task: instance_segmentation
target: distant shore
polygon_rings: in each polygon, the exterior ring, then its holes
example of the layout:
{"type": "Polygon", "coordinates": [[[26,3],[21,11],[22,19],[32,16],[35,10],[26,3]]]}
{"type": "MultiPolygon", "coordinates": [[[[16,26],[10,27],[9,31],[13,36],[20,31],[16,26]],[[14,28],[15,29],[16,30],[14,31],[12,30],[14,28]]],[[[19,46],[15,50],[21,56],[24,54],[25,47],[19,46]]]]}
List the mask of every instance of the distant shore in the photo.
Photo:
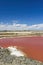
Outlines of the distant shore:
{"type": "Polygon", "coordinates": [[[38,36],[42,36],[43,38],[43,31],[0,31],[0,38],[4,37],[2,38],[7,37],[27,37],[38,36]]]}

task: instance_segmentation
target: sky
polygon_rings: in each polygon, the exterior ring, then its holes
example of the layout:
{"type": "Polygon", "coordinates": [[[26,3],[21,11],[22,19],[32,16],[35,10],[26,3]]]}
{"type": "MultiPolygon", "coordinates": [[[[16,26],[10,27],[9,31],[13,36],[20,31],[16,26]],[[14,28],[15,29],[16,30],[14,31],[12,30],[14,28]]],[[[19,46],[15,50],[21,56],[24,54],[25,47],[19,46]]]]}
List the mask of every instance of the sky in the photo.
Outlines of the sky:
{"type": "Polygon", "coordinates": [[[43,0],[0,0],[0,30],[6,30],[4,29],[9,30],[7,29],[12,30],[17,30],[15,29],[20,30],[18,29],[23,30],[21,29],[25,30],[29,30],[32,29],[36,30],[40,29],[38,30],[43,30],[43,0]]]}

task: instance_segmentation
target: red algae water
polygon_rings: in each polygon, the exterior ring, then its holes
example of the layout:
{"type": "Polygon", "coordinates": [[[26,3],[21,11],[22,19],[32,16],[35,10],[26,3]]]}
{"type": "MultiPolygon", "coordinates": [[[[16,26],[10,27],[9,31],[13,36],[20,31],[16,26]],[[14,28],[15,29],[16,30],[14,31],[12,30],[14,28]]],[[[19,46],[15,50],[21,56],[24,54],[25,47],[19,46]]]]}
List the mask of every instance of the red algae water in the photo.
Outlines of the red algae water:
{"type": "Polygon", "coordinates": [[[11,46],[17,46],[17,48],[21,50],[25,53],[27,57],[37,60],[42,61],[43,63],[43,37],[17,37],[13,38],[6,38],[0,39],[0,46],[4,47],[5,48],[11,46]]]}

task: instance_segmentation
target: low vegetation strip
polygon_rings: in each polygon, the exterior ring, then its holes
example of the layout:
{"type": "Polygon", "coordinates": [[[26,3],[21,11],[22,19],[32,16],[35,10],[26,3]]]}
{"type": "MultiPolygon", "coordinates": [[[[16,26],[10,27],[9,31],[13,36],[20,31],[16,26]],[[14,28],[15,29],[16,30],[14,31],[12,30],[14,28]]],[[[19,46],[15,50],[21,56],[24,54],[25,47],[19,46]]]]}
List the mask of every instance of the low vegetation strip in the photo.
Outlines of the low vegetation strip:
{"type": "Polygon", "coordinates": [[[1,32],[0,30],[0,37],[12,37],[23,36],[30,36],[28,37],[33,36],[43,36],[43,30],[42,32],[40,31],[36,32],[38,31],[20,31],[22,32],[18,31],[11,31],[13,32],[9,31],[11,32],[7,31],[3,31],[1,32]]]}
{"type": "Polygon", "coordinates": [[[10,51],[6,48],[4,48],[0,47],[0,65],[43,65],[43,62],[42,62],[28,58],[24,56],[22,56],[18,57],[14,55],[10,55],[10,51]]]}

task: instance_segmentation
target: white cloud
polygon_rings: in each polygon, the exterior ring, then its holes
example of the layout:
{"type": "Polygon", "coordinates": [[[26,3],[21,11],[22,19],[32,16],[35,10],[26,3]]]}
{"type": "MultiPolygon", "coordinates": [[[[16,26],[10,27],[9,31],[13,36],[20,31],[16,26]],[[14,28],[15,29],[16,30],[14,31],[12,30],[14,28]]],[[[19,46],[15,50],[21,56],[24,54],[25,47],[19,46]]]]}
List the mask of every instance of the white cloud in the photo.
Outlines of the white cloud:
{"type": "Polygon", "coordinates": [[[14,23],[12,24],[0,24],[0,30],[42,30],[43,28],[43,24],[37,24],[33,25],[21,24],[14,23]]]}
{"type": "Polygon", "coordinates": [[[37,24],[29,26],[29,29],[33,29],[34,31],[34,29],[39,30],[43,29],[43,24],[37,24]]]}
{"type": "Polygon", "coordinates": [[[11,24],[0,24],[0,30],[25,30],[26,29],[27,31],[27,26],[28,28],[27,24],[20,24],[15,23],[11,24]]]}

